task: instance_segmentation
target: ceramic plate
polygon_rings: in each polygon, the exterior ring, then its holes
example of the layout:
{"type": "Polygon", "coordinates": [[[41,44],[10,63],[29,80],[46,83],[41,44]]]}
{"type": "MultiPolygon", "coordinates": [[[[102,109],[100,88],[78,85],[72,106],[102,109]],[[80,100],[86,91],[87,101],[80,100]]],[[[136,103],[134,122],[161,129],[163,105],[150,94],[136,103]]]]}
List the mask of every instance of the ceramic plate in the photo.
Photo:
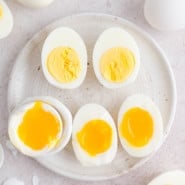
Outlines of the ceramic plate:
{"type": "MultiPolygon", "coordinates": [[[[68,106],[74,116],[75,112],[83,105],[91,102],[98,103],[106,107],[116,121],[119,108],[124,99],[129,95],[136,93],[143,93],[151,97],[158,106],[161,112],[164,122],[164,140],[168,134],[174,117],[176,101],[176,89],[173,75],[167,59],[162,51],[158,46],[154,40],[143,31],[131,23],[120,18],[112,16],[99,14],[81,14],[63,18],[48,26],[34,36],[27,44],[20,53],[16,59],[10,79],[9,87],[8,106],[10,111],[19,103],[27,97],[46,95],[55,97],[68,106]],[[49,32],[59,26],[67,26],[76,30],[84,40],[88,49],[88,70],[86,78],[82,86],[74,90],[60,90],[49,85],[43,75],[41,67],[41,51],[43,43],[49,32]],[[141,66],[137,80],[129,86],[115,90],[110,90],[102,87],[95,77],[92,66],[92,51],[97,38],[103,30],[113,26],[117,26],[122,28],[129,32],[135,39],[139,46],[141,57],[141,66]]],[[[124,174],[129,172],[142,164],[152,156],[141,159],[130,157],[122,148],[119,143],[118,151],[115,159],[111,164],[100,167],[87,168],[80,165],[80,164],[76,159],[70,142],[64,150],[59,154],[48,157],[37,159],[44,166],[62,175],[72,178],[83,180],[101,180],[110,179],[124,174]]]]}

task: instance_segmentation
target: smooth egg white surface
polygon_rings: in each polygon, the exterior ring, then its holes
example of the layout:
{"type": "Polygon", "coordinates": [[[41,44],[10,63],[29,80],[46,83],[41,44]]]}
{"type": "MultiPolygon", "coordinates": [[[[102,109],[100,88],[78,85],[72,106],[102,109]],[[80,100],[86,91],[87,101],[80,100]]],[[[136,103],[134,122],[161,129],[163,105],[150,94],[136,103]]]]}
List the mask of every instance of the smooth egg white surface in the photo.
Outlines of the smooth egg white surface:
{"type": "Polygon", "coordinates": [[[0,143],[0,170],[3,165],[4,161],[4,151],[2,145],[0,143]]]}
{"type": "Polygon", "coordinates": [[[144,14],[146,19],[150,24],[152,26],[157,29],[162,30],[176,30],[185,28],[185,1],[183,0],[147,0],[145,1],[144,10],[144,14]]]}
{"type": "Polygon", "coordinates": [[[85,78],[87,70],[87,52],[86,47],[84,42],[77,32],[70,28],[64,27],[59,27],[50,33],[48,37],[47,37],[43,46],[42,53],[42,67],[45,78],[47,79],[50,84],[56,87],[63,89],[71,89],[79,87],[81,85],[85,78]],[[77,53],[79,57],[81,64],[81,71],[78,78],[72,82],[68,83],[61,83],[56,80],[49,72],[47,66],[47,60],[48,56],[53,49],[57,48],[58,47],[69,47],[75,50],[77,53]]]}
{"type": "Polygon", "coordinates": [[[70,112],[67,108],[67,107],[57,100],[53,98],[49,97],[33,97],[35,98],[30,98],[28,99],[16,108],[14,110],[11,114],[9,118],[9,122],[8,131],[10,139],[14,146],[21,152],[26,155],[33,157],[38,157],[44,155],[48,155],[56,153],[60,151],[66,146],[70,139],[72,130],[72,117],[70,112]],[[20,139],[17,133],[17,129],[22,120],[22,119],[24,115],[28,110],[34,106],[34,101],[39,101],[43,102],[43,108],[47,111],[54,115],[59,121],[61,125],[61,132],[57,134],[59,135],[57,137],[59,141],[56,146],[45,147],[44,149],[36,151],[25,145],[20,139]]]}
{"type": "Polygon", "coordinates": [[[4,185],[24,185],[24,182],[21,181],[16,178],[10,178],[6,180],[3,184],[4,185]]]}
{"type": "Polygon", "coordinates": [[[145,157],[147,156],[159,148],[159,147],[162,143],[163,139],[163,124],[162,117],[159,111],[159,110],[152,100],[148,97],[144,95],[138,94],[130,96],[123,102],[119,111],[118,118],[118,131],[120,140],[123,147],[128,153],[130,155],[134,157],[145,157]],[[119,128],[122,121],[122,119],[125,113],[129,110],[129,109],[137,107],[138,107],[143,109],[147,111],[151,116],[153,120],[154,128],[153,135],[151,139],[148,144],[142,147],[135,147],[130,144],[124,137],[120,135],[119,128]]]}
{"type": "Polygon", "coordinates": [[[47,6],[53,2],[55,0],[16,0],[18,1],[24,5],[27,6],[35,8],[39,8],[47,6]]]}
{"type": "Polygon", "coordinates": [[[170,171],[162,174],[152,180],[148,185],[184,185],[185,183],[185,172],[181,170],[176,170],[174,171],[170,171]]]}
{"type": "Polygon", "coordinates": [[[98,166],[110,163],[115,157],[117,150],[117,132],[113,118],[111,116],[107,110],[103,107],[97,104],[87,104],[80,108],[80,109],[76,114],[74,118],[73,124],[72,139],[73,148],[77,159],[79,160],[82,165],[87,166],[98,166]],[[83,127],[87,122],[96,119],[100,119],[106,121],[109,125],[111,127],[113,136],[112,141],[112,143],[110,147],[106,152],[99,154],[95,156],[91,156],[82,148],[81,147],[79,143],[76,135],[83,127]]]}
{"type": "Polygon", "coordinates": [[[117,27],[113,27],[104,31],[98,38],[94,48],[93,55],[93,65],[95,74],[100,83],[106,87],[111,89],[114,88],[118,88],[127,85],[135,80],[137,76],[139,70],[140,64],[140,53],[136,42],[134,39],[128,32],[121,28],[117,27]],[[135,59],[135,66],[133,71],[131,75],[124,81],[119,83],[111,82],[107,81],[102,75],[100,69],[100,65],[99,67],[101,57],[107,50],[115,47],[122,47],[131,50],[134,55],[135,59]]]}
{"type": "Polygon", "coordinates": [[[13,26],[13,17],[11,12],[6,3],[2,0],[0,0],[0,6],[2,9],[3,14],[1,18],[0,16],[0,39],[4,38],[8,36],[12,30],[13,26]]]}

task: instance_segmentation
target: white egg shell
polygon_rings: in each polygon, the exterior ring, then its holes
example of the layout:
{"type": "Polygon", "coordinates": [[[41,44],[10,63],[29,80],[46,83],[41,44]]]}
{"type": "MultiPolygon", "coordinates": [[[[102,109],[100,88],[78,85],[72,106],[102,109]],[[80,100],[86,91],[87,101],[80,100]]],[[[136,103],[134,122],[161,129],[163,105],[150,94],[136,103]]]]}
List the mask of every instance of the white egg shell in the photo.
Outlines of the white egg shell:
{"type": "Polygon", "coordinates": [[[11,178],[7,180],[2,184],[5,185],[24,185],[24,182],[21,181],[16,178],[11,178]]]}
{"type": "Polygon", "coordinates": [[[158,29],[161,30],[176,30],[180,29],[185,28],[185,1],[183,0],[147,0],[145,1],[144,10],[144,14],[146,19],[153,27],[158,29]]]}
{"type": "Polygon", "coordinates": [[[107,110],[103,107],[97,104],[87,104],[80,108],[80,109],[76,114],[73,122],[72,141],[74,151],[77,158],[83,166],[98,166],[110,163],[115,157],[117,150],[117,133],[114,121],[113,119],[107,110]],[[111,147],[105,152],[101,154],[91,157],[87,152],[83,150],[78,142],[76,135],[83,127],[88,121],[92,120],[95,119],[100,119],[106,121],[111,127],[113,131],[113,138],[111,147]]]}
{"type": "Polygon", "coordinates": [[[163,124],[162,117],[159,111],[159,110],[152,100],[148,97],[144,95],[138,94],[137,95],[133,95],[128,97],[123,103],[119,111],[118,117],[118,131],[122,120],[122,119],[124,115],[128,110],[132,108],[137,107],[141,108],[149,112],[152,117],[154,125],[154,132],[152,137],[150,141],[146,146],[142,147],[135,147],[129,144],[126,139],[125,139],[121,136],[119,131],[118,132],[121,143],[123,147],[128,153],[129,154],[134,157],[145,157],[157,150],[162,143],[163,139],[163,124]]]}
{"type": "Polygon", "coordinates": [[[95,45],[93,53],[93,65],[95,74],[97,78],[101,84],[108,88],[117,88],[128,85],[129,83],[133,82],[136,78],[139,70],[140,64],[140,55],[138,47],[136,42],[132,36],[127,32],[121,28],[117,27],[113,27],[104,31],[99,37],[95,45]],[[126,48],[132,51],[134,55],[135,59],[135,66],[134,70],[130,76],[123,82],[119,83],[115,83],[107,81],[102,75],[100,70],[100,66],[99,64],[101,57],[108,49],[112,48],[114,47],[121,47],[126,48]]]}
{"type": "Polygon", "coordinates": [[[70,112],[65,105],[60,102],[56,99],[51,97],[34,97],[26,99],[23,103],[16,107],[9,117],[9,122],[8,131],[10,139],[14,146],[21,152],[26,155],[33,157],[37,157],[45,155],[50,155],[56,153],[60,151],[66,146],[70,139],[72,130],[72,116],[70,112]],[[47,147],[41,150],[37,151],[35,151],[24,144],[20,139],[17,134],[17,129],[26,111],[32,107],[33,107],[35,101],[42,101],[43,103],[43,108],[51,113],[56,116],[59,121],[60,119],[63,124],[62,128],[62,132],[58,134],[59,141],[57,145],[58,146],[55,146],[47,147]]]}
{"type": "Polygon", "coordinates": [[[4,38],[8,36],[12,30],[13,26],[13,17],[11,12],[6,3],[2,0],[0,0],[0,6],[2,6],[3,11],[3,15],[1,19],[0,17],[0,39],[4,38]]]}
{"type": "Polygon", "coordinates": [[[181,170],[176,170],[174,171],[170,171],[162,174],[152,180],[148,185],[184,185],[185,183],[185,172],[181,170]]]}
{"type": "Polygon", "coordinates": [[[0,170],[3,165],[4,161],[4,151],[2,145],[0,143],[0,170]]]}
{"type": "Polygon", "coordinates": [[[39,8],[47,6],[53,2],[55,0],[18,0],[19,2],[26,6],[28,6],[34,8],[39,8]]]}
{"type": "Polygon", "coordinates": [[[50,33],[48,37],[47,37],[43,46],[42,53],[42,67],[45,78],[47,79],[50,84],[56,87],[63,89],[70,89],[79,87],[81,85],[85,78],[87,70],[87,52],[86,47],[84,42],[77,32],[76,32],[70,28],[64,27],[59,27],[50,33]],[[47,68],[47,60],[48,56],[52,50],[61,46],[68,47],[72,48],[78,53],[81,64],[81,72],[78,78],[72,82],[70,83],[61,83],[57,81],[52,77],[47,68]]]}

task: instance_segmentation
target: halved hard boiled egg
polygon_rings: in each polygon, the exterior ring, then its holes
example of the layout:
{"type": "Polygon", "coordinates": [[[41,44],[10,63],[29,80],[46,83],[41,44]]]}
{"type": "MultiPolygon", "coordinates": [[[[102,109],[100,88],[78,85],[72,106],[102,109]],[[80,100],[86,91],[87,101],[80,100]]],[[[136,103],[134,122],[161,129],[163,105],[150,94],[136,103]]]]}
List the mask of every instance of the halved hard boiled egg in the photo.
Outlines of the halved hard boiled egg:
{"type": "Polygon", "coordinates": [[[64,27],[59,27],[50,33],[45,42],[43,46],[42,53],[42,66],[44,74],[49,83],[54,86],[63,89],[70,89],[79,87],[81,85],[85,78],[87,69],[87,54],[86,47],[83,41],[79,35],[75,31],[70,28],[64,27]]]}
{"type": "Polygon", "coordinates": [[[55,0],[18,0],[18,1],[26,6],[32,7],[35,8],[39,8],[47,6],[53,2],[55,0]]]}
{"type": "Polygon", "coordinates": [[[12,14],[10,10],[6,4],[3,0],[0,0],[0,39],[4,38],[8,36],[12,30],[13,26],[13,18],[12,14]]]}
{"type": "Polygon", "coordinates": [[[10,139],[12,143],[18,150],[24,154],[33,157],[35,157],[55,153],[63,149],[69,141],[71,136],[72,128],[72,117],[70,111],[62,103],[55,99],[50,97],[36,97],[25,101],[25,102],[16,108],[11,114],[9,120],[9,126],[8,131],[10,139]]]}
{"type": "Polygon", "coordinates": [[[76,114],[73,122],[72,141],[74,151],[77,158],[83,166],[97,166],[107,164],[111,162],[114,158],[116,154],[117,150],[117,133],[114,121],[108,111],[103,107],[97,104],[87,104],[80,108],[80,109],[76,114]]]}
{"type": "Polygon", "coordinates": [[[150,98],[144,95],[138,95],[133,95],[129,97],[125,100],[121,106],[118,117],[118,128],[119,136],[121,143],[123,147],[131,156],[136,157],[144,157],[150,154],[156,150],[160,145],[162,143],[163,135],[163,123],[161,115],[158,108],[150,98]]]}
{"type": "Polygon", "coordinates": [[[177,170],[173,171],[170,171],[162,174],[157,177],[151,181],[148,185],[184,185],[185,183],[185,172],[181,170],[177,170]]]}
{"type": "Polygon", "coordinates": [[[132,82],[136,79],[139,70],[140,64],[140,55],[138,47],[135,40],[134,39],[130,34],[121,28],[115,27],[106,30],[101,34],[96,43],[94,48],[93,55],[93,65],[95,74],[97,78],[101,84],[108,88],[118,88],[126,85],[132,82]]]}

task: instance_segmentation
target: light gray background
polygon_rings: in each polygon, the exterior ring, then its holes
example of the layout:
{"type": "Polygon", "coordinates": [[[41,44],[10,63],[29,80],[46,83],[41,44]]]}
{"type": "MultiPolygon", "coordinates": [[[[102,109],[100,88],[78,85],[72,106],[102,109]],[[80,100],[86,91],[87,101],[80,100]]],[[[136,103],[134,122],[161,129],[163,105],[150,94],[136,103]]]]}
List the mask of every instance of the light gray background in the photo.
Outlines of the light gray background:
{"type": "Polygon", "coordinates": [[[143,166],[127,175],[118,178],[113,180],[89,183],[91,185],[103,184],[110,185],[146,185],[154,177],[158,174],[167,170],[176,169],[185,169],[185,115],[185,48],[185,30],[173,32],[161,32],[151,28],[145,20],[143,14],[143,8],[144,0],[56,0],[53,4],[46,8],[37,10],[26,8],[20,5],[14,0],[8,0],[6,1],[13,13],[15,23],[13,31],[9,37],[0,41],[0,140],[5,150],[5,161],[4,165],[0,170],[0,184],[6,179],[14,176],[24,181],[26,185],[31,185],[32,176],[37,175],[40,180],[40,185],[84,185],[88,182],[81,182],[62,177],[42,167],[35,161],[19,154],[16,157],[12,155],[11,151],[7,149],[5,143],[8,138],[7,133],[7,121],[8,117],[7,110],[7,87],[10,73],[16,57],[19,52],[31,37],[42,28],[57,19],[69,15],[84,12],[96,12],[107,13],[119,16],[129,20],[133,22],[148,32],[159,44],[163,48],[167,55],[173,68],[177,84],[178,98],[177,111],[173,126],[170,134],[166,141],[154,157],[143,166]]]}

